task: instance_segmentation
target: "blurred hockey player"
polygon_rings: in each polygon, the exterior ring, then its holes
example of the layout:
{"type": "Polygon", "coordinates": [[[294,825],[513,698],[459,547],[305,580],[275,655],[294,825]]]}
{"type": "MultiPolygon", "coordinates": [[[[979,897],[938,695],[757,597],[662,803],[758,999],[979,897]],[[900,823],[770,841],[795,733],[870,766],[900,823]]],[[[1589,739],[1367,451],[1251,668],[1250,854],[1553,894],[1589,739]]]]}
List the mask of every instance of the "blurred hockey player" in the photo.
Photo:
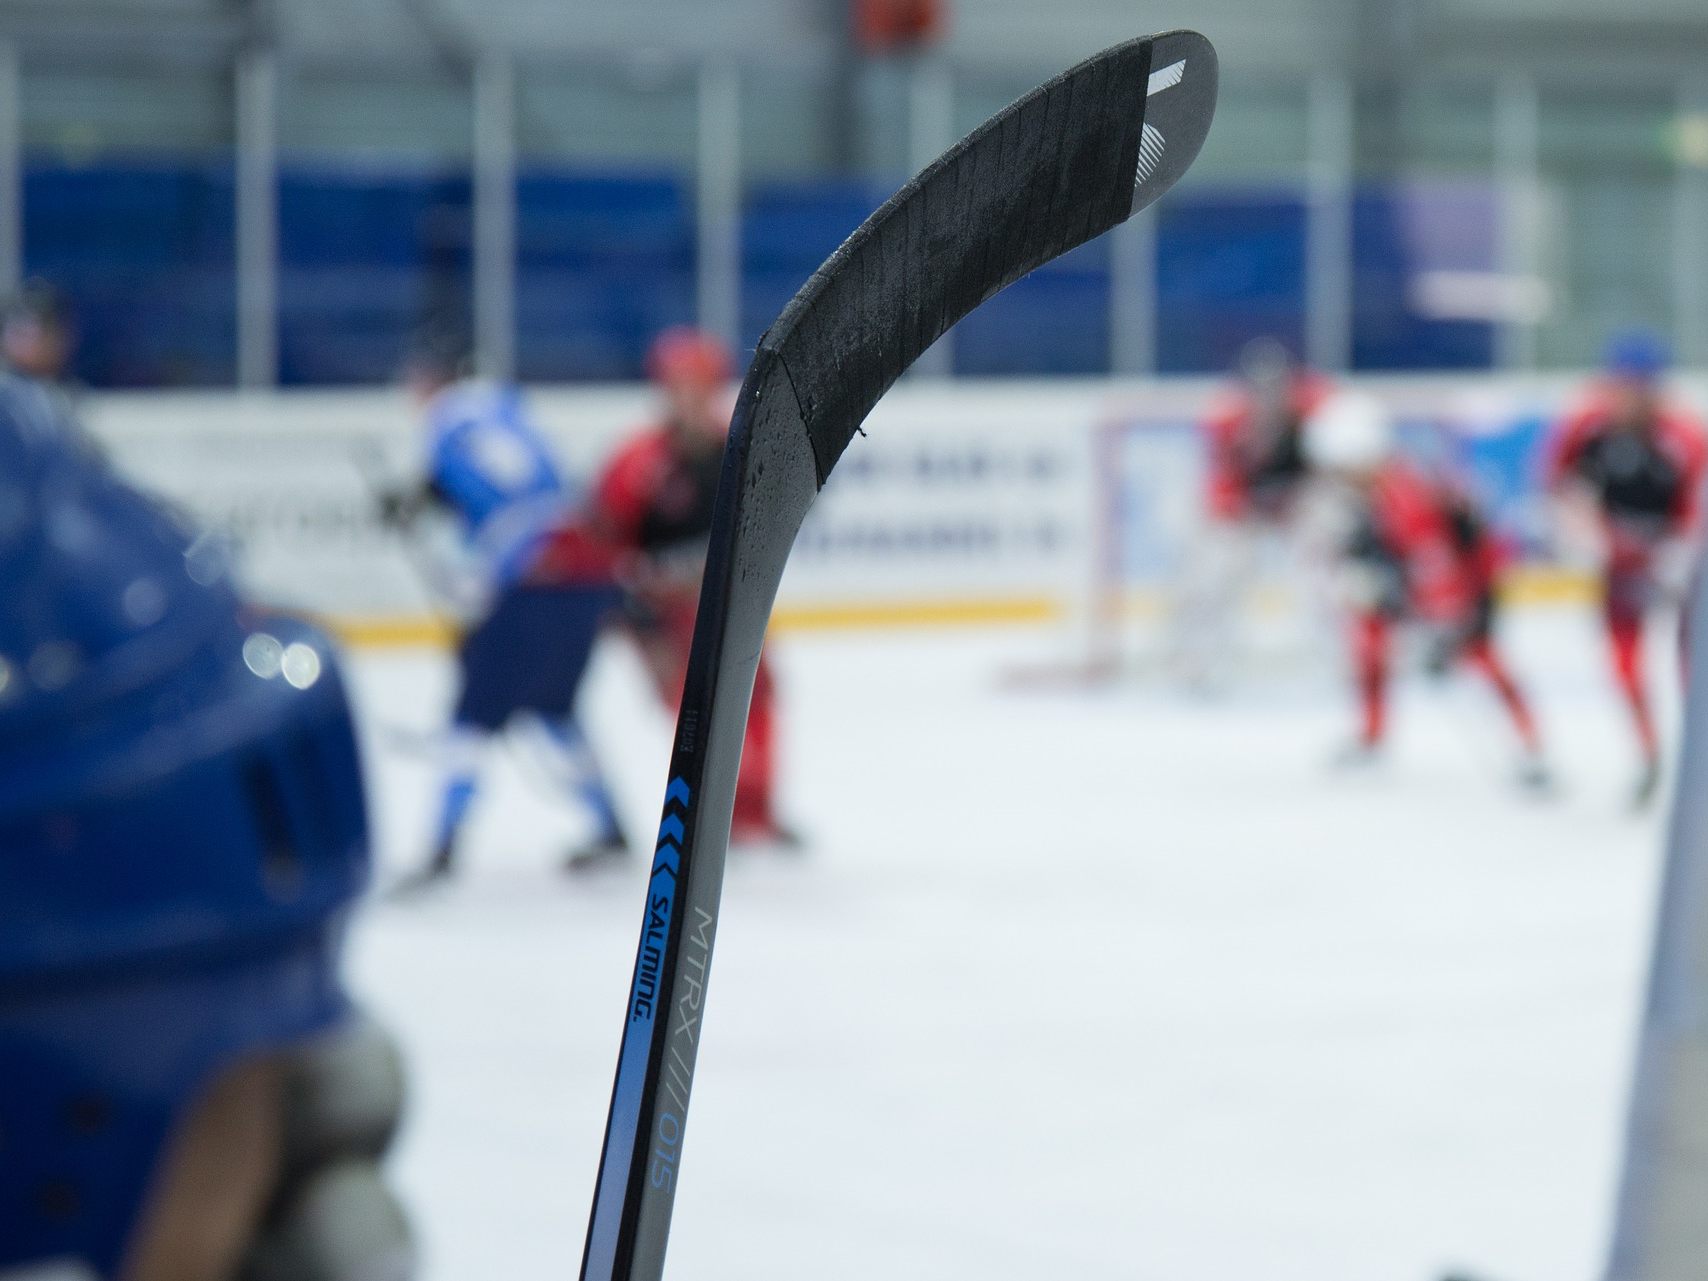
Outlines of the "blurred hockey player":
{"type": "Polygon", "coordinates": [[[1700,492],[1708,449],[1701,424],[1686,409],[1666,395],[1662,384],[1669,357],[1664,345],[1654,336],[1635,331],[1616,336],[1609,344],[1603,376],[1590,386],[1556,429],[1548,464],[1549,487],[1557,498],[1566,541],[1590,546],[1602,572],[1604,620],[1616,681],[1633,718],[1642,759],[1632,801],[1639,808],[1653,799],[1661,778],[1660,742],[1643,659],[1644,622],[1656,608],[1683,600],[1695,562],[1700,492]]]}
{"type": "MultiPolygon", "coordinates": [[[[671,709],[679,703],[686,674],[700,584],[729,421],[728,386],[733,370],[729,354],[718,341],[699,331],[679,327],[660,334],[648,355],[648,371],[663,400],[663,422],[617,449],[595,484],[594,515],[603,533],[628,552],[628,587],[638,615],[636,631],[661,697],[671,709]]],[[[796,846],[799,837],[779,822],[774,807],[776,693],[770,663],[762,656],[755,682],[738,779],[731,836],[734,843],[796,846]]]]}
{"type": "Polygon", "coordinates": [[[551,773],[563,777],[595,823],[592,839],[569,854],[568,867],[578,868],[622,856],[628,850],[612,800],[591,748],[572,716],[575,696],[600,628],[621,601],[609,555],[542,567],[538,561],[549,531],[563,524],[575,501],[515,389],[467,377],[466,349],[455,335],[428,334],[405,361],[404,384],[427,426],[424,479],[416,489],[385,495],[382,504],[387,520],[407,526],[430,509],[449,515],[461,536],[463,571],[448,591],[472,620],[458,646],[460,685],[447,746],[448,762],[430,856],[425,866],[398,887],[407,892],[443,879],[455,869],[459,840],[477,792],[480,766],[491,738],[525,715],[542,730],[555,761],[551,773]]]}
{"type": "Polygon", "coordinates": [[[56,401],[60,428],[69,440],[95,459],[104,455],[104,450],[77,419],[81,387],[73,378],[71,365],[78,341],[71,302],[62,290],[39,277],[26,281],[0,312],[0,367],[40,384],[56,401]]]}
{"type": "Polygon", "coordinates": [[[1256,338],[1246,345],[1239,358],[1237,384],[1214,402],[1202,426],[1207,455],[1206,511],[1212,521],[1222,523],[1276,523],[1284,521],[1294,508],[1310,469],[1303,444],[1305,423],[1333,390],[1328,379],[1301,366],[1283,344],[1274,338],[1256,338]]]}
{"type": "Polygon", "coordinates": [[[1327,379],[1301,366],[1279,340],[1266,337],[1250,341],[1241,352],[1234,384],[1215,397],[1200,427],[1205,457],[1204,522],[1186,574],[1177,644],[1182,670],[1193,684],[1210,688],[1224,679],[1235,656],[1238,611],[1266,549],[1293,557],[1294,524],[1309,469],[1303,446],[1304,422],[1332,390],[1327,379]]]}
{"type": "Polygon", "coordinates": [[[1509,717],[1521,748],[1517,779],[1527,787],[1545,787],[1550,779],[1535,718],[1495,644],[1496,588],[1502,558],[1498,544],[1470,497],[1421,473],[1396,455],[1392,421],[1382,405],[1361,393],[1339,392],[1323,403],[1307,424],[1304,448],[1311,466],[1340,491],[1347,504],[1339,573],[1340,595],[1350,614],[1353,664],[1361,711],[1359,732],[1343,763],[1373,760],[1386,742],[1388,693],[1396,629],[1408,622],[1431,629],[1430,668],[1442,673],[1456,665],[1468,665],[1488,681],[1509,717]]]}
{"type": "Polygon", "coordinates": [[[368,878],[368,835],[354,736],[336,661],[325,641],[302,623],[250,610],[178,526],[70,443],[54,399],[38,384],[0,374],[0,572],[7,591],[0,617],[0,1276],[98,1281],[403,1281],[415,1272],[409,1230],[379,1168],[402,1107],[402,1077],[395,1046],[351,1008],[340,975],[345,918],[368,878]]]}
{"type": "Polygon", "coordinates": [[[31,279],[21,287],[16,297],[8,303],[0,320],[0,356],[11,370],[53,387],[65,388],[69,381],[71,361],[75,350],[76,338],[70,303],[64,293],[45,280],[31,279]]]}

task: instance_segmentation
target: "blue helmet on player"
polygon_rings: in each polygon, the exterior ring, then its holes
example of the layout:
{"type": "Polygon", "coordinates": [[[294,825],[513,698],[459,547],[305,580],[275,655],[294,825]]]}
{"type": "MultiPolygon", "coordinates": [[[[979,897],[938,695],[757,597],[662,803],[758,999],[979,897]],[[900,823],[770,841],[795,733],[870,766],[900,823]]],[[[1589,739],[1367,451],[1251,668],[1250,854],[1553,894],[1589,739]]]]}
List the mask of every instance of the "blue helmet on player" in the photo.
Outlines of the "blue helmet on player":
{"type": "Polygon", "coordinates": [[[1611,376],[1632,382],[1645,383],[1653,382],[1663,374],[1670,364],[1670,352],[1665,340],[1650,330],[1638,328],[1619,331],[1609,339],[1604,355],[1604,367],[1611,376]]]}
{"type": "Polygon", "coordinates": [[[346,1008],[336,971],[343,914],[366,881],[367,835],[354,738],[342,686],[325,641],[303,624],[248,612],[210,559],[165,515],[81,450],[48,394],[25,380],[0,376],[0,808],[0,1275],[24,1264],[64,1263],[67,1275],[113,1276],[119,1269],[168,1137],[208,1083],[237,1062],[293,1045],[337,1020],[346,1008]]]}

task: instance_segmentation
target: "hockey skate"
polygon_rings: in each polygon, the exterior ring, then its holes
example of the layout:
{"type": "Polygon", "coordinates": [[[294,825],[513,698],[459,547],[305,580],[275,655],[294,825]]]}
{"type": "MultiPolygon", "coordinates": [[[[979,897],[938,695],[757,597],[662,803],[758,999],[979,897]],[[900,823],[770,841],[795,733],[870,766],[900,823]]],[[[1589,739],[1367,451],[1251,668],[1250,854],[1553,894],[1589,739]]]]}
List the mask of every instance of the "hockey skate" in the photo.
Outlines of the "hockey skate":
{"type": "Polygon", "coordinates": [[[570,849],[563,862],[564,870],[573,875],[583,875],[625,866],[633,861],[632,851],[620,829],[613,828],[592,840],[570,849]]]}
{"type": "Polygon", "coordinates": [[[455,868],[454,847],[448,843],[437,849],[425,865],[401,877],[383,892],[382,897],[387,902],[399,902],[412,900],[449,881],[455,868]]]}
{"type": "Polygon", "coordinates": [[[1633,813],[1642,813],[1647,811],[1654,803],[1659,793],[1663,779],[1662,767],[1659,757],[1647,759],[1641,766],[1631,793],[1630,808],[1633,813]]]}
{"type": "Polygon", "coordinates": [[[1553,794],[1557,789],[1557,777],[1545,756],[1536,751],[1528,751],[1522,754],[1514,774],[1514,780],[1522,791],[1535,796],[1545,796],[1553,794]]]}

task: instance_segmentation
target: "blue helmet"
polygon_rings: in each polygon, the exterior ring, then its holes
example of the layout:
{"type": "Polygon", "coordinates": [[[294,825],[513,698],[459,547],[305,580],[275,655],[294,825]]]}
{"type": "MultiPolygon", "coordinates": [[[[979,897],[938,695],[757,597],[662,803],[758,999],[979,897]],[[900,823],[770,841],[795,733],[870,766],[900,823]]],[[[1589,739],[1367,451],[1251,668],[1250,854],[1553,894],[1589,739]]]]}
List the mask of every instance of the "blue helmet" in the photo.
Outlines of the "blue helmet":
{"type": "Polygon", "coordinates": [[[87,455],[45,391],[23,380],[0,376],[0,857],[0,1273],[25,1262],[75,1261],[102,1278],[117,1272],[165,1140],[210,1079],[242,1058],[289,1046],[338,1019],[346,1009],[337,969],[343,915],[366,881],[367,835],[355,744],[342,685],[325,641],[303,624],[248,611],[225,580],[219,559],[204,556],[173,522],[87,455]]]}
{"type": "Polygon", "coordinates": [[[1638,382],[1652,382],[1665,372],[1670,364],[1670,352],[1664,339],[1651,331],[1644,329],[1630,329],[1615,333],[1608,341],[1604,355],[1604,366],[1608,373],[1616,377],[1638,382]]]}

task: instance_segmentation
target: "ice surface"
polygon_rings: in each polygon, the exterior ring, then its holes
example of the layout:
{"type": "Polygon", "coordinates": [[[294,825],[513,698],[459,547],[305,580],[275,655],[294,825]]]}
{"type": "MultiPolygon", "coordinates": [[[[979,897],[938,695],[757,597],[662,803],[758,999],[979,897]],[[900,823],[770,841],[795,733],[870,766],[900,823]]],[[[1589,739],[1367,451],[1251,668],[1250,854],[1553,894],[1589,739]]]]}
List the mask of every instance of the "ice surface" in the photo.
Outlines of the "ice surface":
{"type": "MultiPolygon", "coordinates": [[[[1518,648],[1567,785],[1558,799],[1525,799],[1504,783],[1505,729],[1469,677],[1445,691],[1414,683],[1400,696],[1393,760],[1365,777],[1334,776],[1323,764],[1352,721],[1341,703],[1274,690],[1208,703],[1156,690],[1000,693],[995,674],[1035,638],[967,633],[789,638],[777,648],[786,717],[786,808],[813,840],[808,856],[750,853],[730,865],[671,1250],[670,1274],[699,1281],[1118,1278],[1194,1281],[1422,1281],[1463,1260],[1511,1281],[1591,1281],[1608,1216],[1662,821],[1623,813],[1632,750],[1588,618],[1566,613],[1520,620],[1518,648]]],[[[579,1260],[640,915],[640,872],[573,881],[555,869],[580,820],[548,799],[511,753],[496,762],[459,882],[435,900],[373,907],[355,933],[356,980],[410,1052],[415,1095],[398,1165],[437,1281],[574,1276],[579,1260]]],[[[394,873],[420,854],[432,809],[433,768],[401,731],[432,728],[448,697],[449,668],[438,656],[369,653],[352,664],[374,782],[381,863],[394,873]]],[[[590,716],[645,830],[661,798],[666,723],[621,652],[600,659],[590,716]]]]}

